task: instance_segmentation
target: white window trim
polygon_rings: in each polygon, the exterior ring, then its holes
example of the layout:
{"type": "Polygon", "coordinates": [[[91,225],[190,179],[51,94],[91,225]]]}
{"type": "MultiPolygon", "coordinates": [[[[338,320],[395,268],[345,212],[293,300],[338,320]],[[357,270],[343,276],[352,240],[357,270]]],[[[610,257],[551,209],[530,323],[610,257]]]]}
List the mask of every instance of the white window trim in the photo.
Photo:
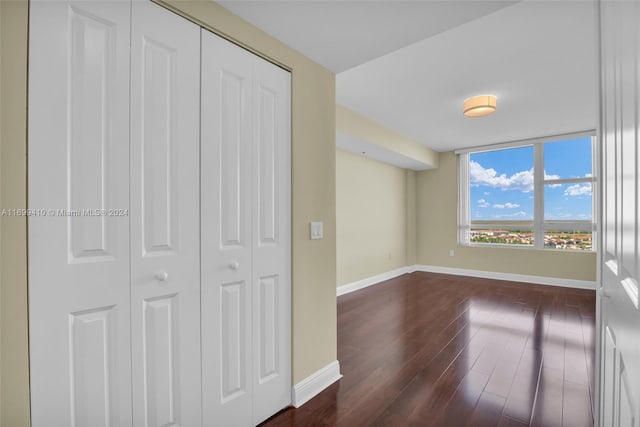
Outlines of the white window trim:
{"type": "Polygon", "coordinates": [[[458,169],[459,188],[458,195],[458,241],[460,245],[466,246],[470,245],[470,201],[469,168],[469,152],[465,153],[459,154],[458,169]]]}
{"type": "MultiPolygon", "coordinates": [[[[553,229],[570,230],[592,230],[592,251],[578,251],[581,252],[597,252],[597,212],[598,190],[596,168],[598,160],[597,140],[595,130],[554,136],[463,149],[454,151],[458,156],[458,177],[459,181],[458,216],[458,244],[465,246],[486,246],[528,249],[555,250],[544,246],[544,231],[553,229]],[[534,245],[529,246],[525,245],[474,243],[470,241],[471,228],[470,209],[469,154],[486,151],[493,151],[526,146],[533,146],[534,152],[534,214],[532,231],[534,235],[534,245]],[[591,177],[552,179],[544,179],[544,142],[550,142],[583,137],[590,136],[592,141],[592,168],[591,177]],[[584,183],[589,182],[592,186],[592,220],[573,220],[569,221],[555,220],[544,220],[544,195],[545,185],[552,184],[561,184],[584,183]]],[[[508,223],[494,225],[506,228],[515,226],[508,223]]],[[[572,250],[561,249],[554,249],[562,252],[568,252],[572,250]]]]}
{"type": "Polygon", "coordinates": [[[554,141],[584,137],[588,136],[593,137],[596,135],[596,129],[579,132],[553,135],[543,137],[527,139],[480,146],[458,149],[454,151],[455,154],[474,153],[485,151],[493,151],[502,149],[520,147],[554,141]]]}

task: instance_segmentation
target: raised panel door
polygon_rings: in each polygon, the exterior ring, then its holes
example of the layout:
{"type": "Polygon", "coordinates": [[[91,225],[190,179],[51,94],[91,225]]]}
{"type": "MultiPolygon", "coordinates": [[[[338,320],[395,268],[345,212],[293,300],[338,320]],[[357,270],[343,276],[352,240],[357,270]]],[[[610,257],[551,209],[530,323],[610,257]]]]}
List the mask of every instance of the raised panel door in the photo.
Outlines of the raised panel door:
{"type": "Polygon", "coordinates": [[[254,56],[253,63],[253,138],[252,144],[253,246],[253,269],[252,273],[253,295],[253,364],[254,400],[253,423],[258,424],[291,403],[291,354],[290,350],[291,330],[291,278],[290,167],[290,73],[254,56]]]}
{"type": "Polygon", "coordinates": [[[251,176],[251,68],[253,55],[207,31],[202,30],[201,183],[201,211],[202,225],[201,248],[202,303],[203,389],[203,425],[246,426],[252,424],[253,391],[252,352],[252,297],[251,176]]]}
{"type": "Polygon", "coordinates": [[[57,1],[32,1],[30,5],[29,100],[29,208],[33,210],[29,220],[30,379],[32,418],[33,426],[131,426],[129,251],[129,174],[127,166],[129,161],[129,4],[117,2],[57,1]]]}
{"type": "Polygon", "coordinates": [[[195,426],[201,423],[199,212],[199,125],[200,33],[198,26],[149,1],[133,1],[132,7],[131,78],[131,315],[134,425],[144,426],[195,426]]]}
{"type": "Polygon", "coordinates": [[[201,179],[202,255],[203,419],[205,425],[256,425],[286,406],[291,401],[290,298],[290,74],[219,37],[203,30],[202,35],[202,100],[201,179]]]}
{"type": "Polygon", "coordinates": [[[601,120],[600,124],[603,186],[603,228],[604,251],[600,267],[602,281],[598,301],[601,305],[601,336],[599,404],[600,412],[599,426],[637,426],[640,407],[640,315],[638,299],[639,268],[640,264],[638,224],[639,220],[638,195],[640,184],[638,138],[640,127],[640,83],[638,76],[640,61],[640,34],[637,23],[640,19],[640,1],[620,2],[602,1],[599,5],[601,41],[601,120]]]}

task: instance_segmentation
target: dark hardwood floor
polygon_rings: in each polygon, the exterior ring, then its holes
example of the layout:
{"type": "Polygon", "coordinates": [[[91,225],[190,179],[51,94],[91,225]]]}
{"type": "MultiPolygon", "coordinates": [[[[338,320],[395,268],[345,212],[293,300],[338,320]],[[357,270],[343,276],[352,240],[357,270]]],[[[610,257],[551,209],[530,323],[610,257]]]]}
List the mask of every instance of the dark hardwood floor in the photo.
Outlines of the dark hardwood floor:
{"type": "Polygon", "coordinates": [[[428,273],[412,273],[338,298],[338,354],[343,378],[300,408],[284,410],[263,424],[267,426],[523,426],[593,426],[591,397],[594,389],[595,293],[591,291],[428,273]]]}

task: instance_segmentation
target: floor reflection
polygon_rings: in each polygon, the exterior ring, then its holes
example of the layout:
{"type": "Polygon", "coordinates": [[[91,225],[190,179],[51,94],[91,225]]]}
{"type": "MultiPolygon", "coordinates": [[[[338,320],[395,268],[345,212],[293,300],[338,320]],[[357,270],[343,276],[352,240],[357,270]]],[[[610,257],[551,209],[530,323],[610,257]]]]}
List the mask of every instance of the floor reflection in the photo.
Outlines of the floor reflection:
{"type": "Polygon", "coordinates": [[[423,273],[414,273],[338,298],[338,357],[344,377],[301,408],[285,410],[264,424],[271,426],[313,425],[366,426],[370,425],[461,426],[533,425],[538,426],[592,426],[592,413],[595,294],[588,291],[423,273]]]}

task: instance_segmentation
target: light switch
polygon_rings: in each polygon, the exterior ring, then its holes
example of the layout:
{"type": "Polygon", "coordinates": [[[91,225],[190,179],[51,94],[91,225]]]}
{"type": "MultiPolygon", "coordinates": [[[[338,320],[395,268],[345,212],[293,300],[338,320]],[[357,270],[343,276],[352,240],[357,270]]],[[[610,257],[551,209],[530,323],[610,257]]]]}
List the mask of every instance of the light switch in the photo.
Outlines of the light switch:
{"type": "Polygon", "coordinates": [[[310,238],[313,240],[322,239],[323,237],[323,223],[321,222],[311,222],[310,225],[310,238]]]}

